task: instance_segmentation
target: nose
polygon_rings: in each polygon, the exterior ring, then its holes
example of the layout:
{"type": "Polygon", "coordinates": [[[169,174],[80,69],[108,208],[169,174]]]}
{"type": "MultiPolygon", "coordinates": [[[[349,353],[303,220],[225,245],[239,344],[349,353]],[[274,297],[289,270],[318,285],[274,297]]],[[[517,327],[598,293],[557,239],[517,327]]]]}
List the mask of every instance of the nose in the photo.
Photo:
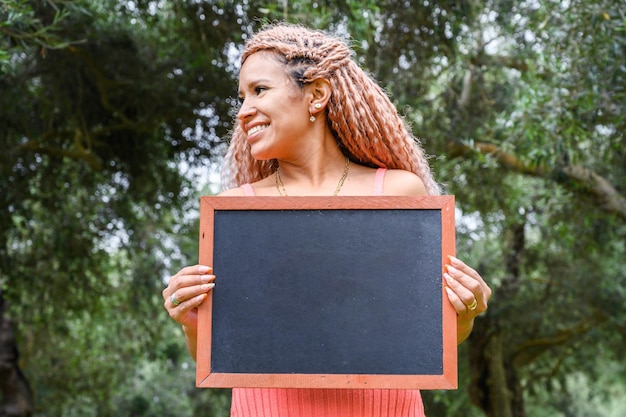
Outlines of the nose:
{"type": "Polygon", "coordinates": [[[248,100],[244,99],[238,111],[237,116],[238,119],[243,122],[244,121],[253,115],[257,111],[254,107],[249,104],[248,100]]]}

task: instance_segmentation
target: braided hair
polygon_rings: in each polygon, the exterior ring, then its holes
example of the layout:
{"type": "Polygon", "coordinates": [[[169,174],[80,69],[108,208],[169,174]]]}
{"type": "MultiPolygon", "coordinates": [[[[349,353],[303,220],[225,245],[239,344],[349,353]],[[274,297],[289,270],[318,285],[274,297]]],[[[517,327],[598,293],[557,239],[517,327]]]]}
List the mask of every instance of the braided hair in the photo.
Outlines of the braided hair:
{"type": "MultiPolygon", "coordinates": [[[[242,65],[250,55],[260,51],[274,52],[297,84],[303,86],[318,79],[325,79],[330,82],[332,94],[327,106],[326,120],[343,153],[352,160],[365,166],[407,170],[420,176],[429,195],[437,195],[441,191],[434,179],[420,143],[400,116],[388,96],[374,80],[360,68],[352,58],[353,52],[344,41],[323,32],[285,23],[266,26],[247,42],[241,61],[242,65]]],[[[263,161],[255,160],[251,155],[241,123],[237,119],[225,159],[223,175],[224,187],[230,188],[260,180],[272,174],[278,168],[275,160],[263,161]]]]}

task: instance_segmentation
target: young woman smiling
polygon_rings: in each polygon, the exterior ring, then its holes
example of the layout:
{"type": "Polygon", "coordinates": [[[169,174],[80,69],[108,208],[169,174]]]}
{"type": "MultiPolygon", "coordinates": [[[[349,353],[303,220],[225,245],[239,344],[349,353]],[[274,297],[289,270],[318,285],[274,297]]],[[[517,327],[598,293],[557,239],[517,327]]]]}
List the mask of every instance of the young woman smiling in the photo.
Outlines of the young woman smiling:
{"type": "MultiPolygon", "coordinates": [[[[435,195],[440,192],[419,142],[410,131],[383,90],[354,62],[352,50],[340,39],[322,32],[287,24],[266,26],[249,41],[243,54],[239,80],[240,105],[224,167],[225,190],[220,196],[354,196],[377,195],[390,196],[435,195]]],[[[424,416],[419,390],[325,389],[259,389],[235,388],[232,393],[231,416],[271,417],[320,416],[333,417],[424,416]]],[[[197,308],[216,284],[209,264],[185,267],[173,276],[163,294],[165,307],[172,318],[183,326],[190,354],[195,358],[197,331],[197,308]]],[[[475,316],[486,310],[492,291],[477,272],[458,259],[451,258],[445,274],[447,296],[457,312],[459,344],[470,334],[475,316]]]]}

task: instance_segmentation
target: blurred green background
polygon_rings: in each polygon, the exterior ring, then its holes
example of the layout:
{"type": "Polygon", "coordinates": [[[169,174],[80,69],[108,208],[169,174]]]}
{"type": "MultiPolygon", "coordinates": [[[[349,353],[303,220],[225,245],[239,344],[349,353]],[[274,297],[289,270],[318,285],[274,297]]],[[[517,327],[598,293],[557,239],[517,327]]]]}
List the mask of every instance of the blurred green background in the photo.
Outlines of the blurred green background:
{"type": "Polygon", "coordinates": [[[460,347],[459,391],[423,392],[427,415],[468,417],[617,416],[626,415],[626,275],[624,271],[626,227],[625,59],[626,23],[624,0],[297,1],[55,0],[0,0],[0,416],[204,416],[228,416],[229,390],[195,389],[195,366],[186,353],[181,330],[165,313],[161,292],[168,277],[184,265],[196,263],[199,196],[216,192],[220,162],[236,106],[238,57],[243,42],[264,22],[284,20],[330,30],[350,40],[360,64],[386,89],[430,155],[436,177],[447,193],[457,195],[457,254],[480,272],[495,290],[489,311],[478,319],[472,337],[460,347]]]}

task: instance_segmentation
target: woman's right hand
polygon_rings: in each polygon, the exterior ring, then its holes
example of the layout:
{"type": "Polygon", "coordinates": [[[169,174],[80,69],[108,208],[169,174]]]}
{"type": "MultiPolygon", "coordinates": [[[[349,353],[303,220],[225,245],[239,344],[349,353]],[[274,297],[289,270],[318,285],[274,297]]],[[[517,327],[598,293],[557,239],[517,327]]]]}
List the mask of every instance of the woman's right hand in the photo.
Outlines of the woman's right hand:
{"type": "Polygon", "coordinates": [[[212,273],[212,268],[204,265],[187,266],[181,270],[169,279],[168,286],[163,290],[164,306],[168,312],[171,318],[185,327],[193,329],[197,328],[197,308],[207,297],[208,292],[213,289],[215,277],[212,273]]]}

